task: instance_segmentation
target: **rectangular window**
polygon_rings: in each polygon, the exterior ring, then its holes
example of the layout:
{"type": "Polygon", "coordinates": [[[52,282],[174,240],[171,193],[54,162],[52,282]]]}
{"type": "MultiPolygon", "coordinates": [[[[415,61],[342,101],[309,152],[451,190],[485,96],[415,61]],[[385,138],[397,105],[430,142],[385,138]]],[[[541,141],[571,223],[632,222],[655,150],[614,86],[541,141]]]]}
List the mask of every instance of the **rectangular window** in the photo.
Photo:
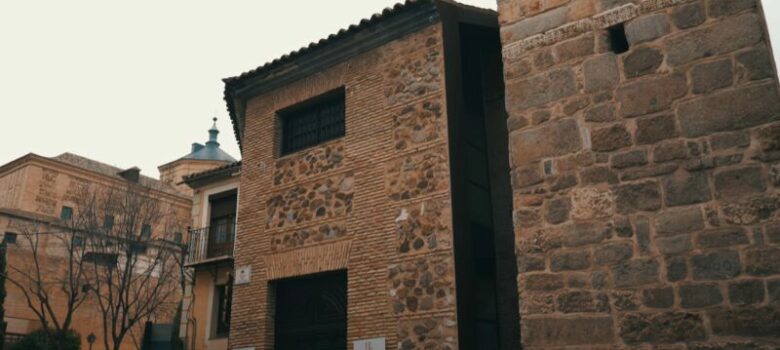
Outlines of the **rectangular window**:
{"type": "Polygon", "coordinates": [[[85,262],[93,263],[99,266],[107,267],[111,268],[116,267],[118,260],[118,256],[119,255],[112,253],[87,252],[83,258],[85,262]]]}
{"type": "Polygon", "coordinates": [[[132,254],[138,255],[142,255],[146,254],[147,250],[147,246],[145,243],[139,242],[131,242],[129,245],[129,249],[132,254]]]}
{"type": "Polygon", "coordinates": [[[106,215],[104,218],[103,228],[107,231],[111,231],[113,229],[114,225],[114,216],[110,215],[106,215]]]}
{"type": "Polygon", "coordinates": [[[61,212],[60,219],[64,220],[68,220],[72,219],[73,211],[73,210],[71,207],[63,206],[61,210],[61,212]]]}
{"type": "Polygon", "coordinates": [[[229,334],[232,303],[232,286],[228,284],[229,285],[220,285],[216,286],[215,296],[216,314],[214,318],[216,323],[215,332],[215,336],[219,338],[227,337],[229,334]]]}
{"type": "Polygon", "coordinates": [[[345,135],[345,104],[344,89],[342,88],[283,110],[278,113],[282,122],[282,155],[292,153],[345,135]]]}
{"type": "Polygon", "coordinates": [[[145,224],[142,226],[141,233],[141,237],[144,238],[150,238],[152,230],[150,225],[149,224],[145,224]]]}
{"type": "Polygon", "coordinates": [[[6,232],[3,238],[3,242],[10,244],[16,244],[17,240],[17,234],[15,233],[10,232],[6,232]]]}
{"type": "Polygon", "coordinates": [[[74,247],[82,247],[85,245],[85,241],[83,237],[81,236],[74,236],[73,239],[73,243],[72,243],[74,247]]]}

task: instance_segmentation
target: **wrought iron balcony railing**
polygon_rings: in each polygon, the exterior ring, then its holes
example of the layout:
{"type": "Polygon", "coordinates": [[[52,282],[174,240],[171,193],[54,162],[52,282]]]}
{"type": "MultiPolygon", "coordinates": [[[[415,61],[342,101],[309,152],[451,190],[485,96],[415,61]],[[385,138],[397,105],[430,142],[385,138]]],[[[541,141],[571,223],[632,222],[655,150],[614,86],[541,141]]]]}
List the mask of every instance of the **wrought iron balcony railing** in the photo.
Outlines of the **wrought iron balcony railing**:
{"type": "Polygon", "coordinates": [[[233,248],[235,236],[235,223],[231,222],[225,222],[223,223],[217,223],[207,227],[189,230],[190,238],[188,246],[188,251],[187,264],[191,265],[214,259],[223,257],[230,258],[233,254],[233,248]]]}

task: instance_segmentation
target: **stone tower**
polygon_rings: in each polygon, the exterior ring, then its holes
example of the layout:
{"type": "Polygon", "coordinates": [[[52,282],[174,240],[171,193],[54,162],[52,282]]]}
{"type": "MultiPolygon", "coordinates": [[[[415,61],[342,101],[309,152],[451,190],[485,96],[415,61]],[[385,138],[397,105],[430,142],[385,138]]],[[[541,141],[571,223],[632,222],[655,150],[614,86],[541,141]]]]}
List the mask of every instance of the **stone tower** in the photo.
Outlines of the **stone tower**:
{"type": "Polygon", "coordinates": [[[780,341],[780,257],[780,98],[760,2],[750,0],[499,0],[513,188],[516,247],[518,258],[522,342],[527,349],[580,347],[627,348],[663,345],[676,349],[764,348],[780,341]]]}

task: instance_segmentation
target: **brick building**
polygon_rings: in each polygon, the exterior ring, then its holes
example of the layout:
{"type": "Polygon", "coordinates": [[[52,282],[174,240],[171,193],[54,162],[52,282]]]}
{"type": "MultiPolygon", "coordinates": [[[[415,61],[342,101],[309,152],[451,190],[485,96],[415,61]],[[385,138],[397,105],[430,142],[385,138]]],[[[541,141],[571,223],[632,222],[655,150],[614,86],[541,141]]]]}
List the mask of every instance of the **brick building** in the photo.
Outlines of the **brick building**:
{"type": "Polygon", "coordinates": [[[780,98],[760,4],[754,0],[499,0],[498,14],[449,1],[408,1],[314,44],[237,77],[226,79],[225,96],[243,156],[235,252],[235,281],[229,345],[233,349],[428,348],[456,349],[641,348],[697,349],[776,348],[780,342],[780,194],[780,98]]]}
{"type": "MultiPolygon", "coordinates": [[[[0,231],[3,241],[7,243],[8,265],[19,269],[33,266],[32,244],[27,240],[26,235],[40,240],[38,248],[41,252],[39,262],[50,275],[43,277],[47,281],[62,281],[54,274],[63,274],[62,267],[67,265],[67,247],[59,233],[72,231],[71,219],[78,216],[80,200],[76,197],[84,194],[83,189],[88,187],[94,191],[113,189],[123,189],[130,183],[140,186],[144,194],[159,202],[160,210],[173,213],[177,223],[160,222],[156,225],[148,225],[148,234],[153,238],[166,235],[166,239],[173,240],[175,236],[185,240],[185,232],[190,223],[193,199],[190,194],[181,191],[173,180],[167,182],[141,175],[138,168],[123,169],[70,153],[64,153],[54,157],[45,157],[34,154],[28,154],[0,167],[0,231]],[[170,227],[178,228],[177,232],[168,232],[170,227]]],[[[6,335],[8,340],[15,340],[42,327],[38,318],[28,305],[23,293],[12,282],[6,281],[7,295],[4,305],[5,309],[6,335]]],[[[186,174],[186,170],[207,166],[214,167],[229,163],[232,158],[219,149],[216,137],[219,130],[212,126],[210,135],[211,151],[205,156],[201,153],[190,155],[161,167],[163,177],[174,178],[173,174],[186,174]]],[[[97,336],[97,346],[102,347],[102,315],[93,297],[89,297],[74,313],[73,329],[81,335],[83,349],[90,348],[86,338],[91,332],[97,336]]],[[[48,295],[54,298],[51,304],[60,321],[64,318],[67,300],[64,293],[54,290],[48,295]]],[[[143,333],[140,326],[135,335],[136,339],[127,338],[122,344],[122,349],[135,349],[143,333]]],[[[116,216],[101,218],[101,226],[120,224],[121,217],[116,216]]],[[[153,320],[159,322],[171,322],[170,318],[153,320]]],[[[81,238],[81,246],[86,247],[85,239],[81,238]]]]}
{"type": "MultiPolygon", "coordinates": [[[[41,281],[62,281],[56,275],[66,276],[61,268],[67,265],[69,254],[62,236],[54,233],[71,231],[70,220],[77,215],[79,200],[75,197],[83,194],[84,185],[94,189],[121,188],[130,180],[148,189],[150,194],[182,219],[182,228],[186,226],[191,204],[190,198],[152,178],[139,175],[137,167],[128,171],[70,153],[65,153],[55,157],[45,157],[29,154],[0,167],[0,230],[7,245],[8,266],[34,271],[33,245],[28,239],[40,239],[37,248],[42,252],[37,260],[45,274],[41,281]]],[[[13,340],[42,327],[40,320],[29,307],[23,292],[10,282],[6,281],[7,294],[4,305],[8,339],[13,340]]],[[[96,334],[98,343],[102,345],[102,316],[94,298],[89,298],[74,312],[73,329],[81,335],[83,348],[88,349],[87,336],[92,333],[96,334]]],[[[61,322],[65,316],[67,300],[64,292],[54,290],[48,293],[53,299],[51,305],[61,322]]],[[[150,234],[158,234],[164,230],[161,226],[149,227],[150,234]]],[[[122,348],[135,348],[129,338],[122,348]]],[[[15,279],[27,287],[30,282],[20,278],[15,279]]],[[[17,276],[14,270],[9,269],[8,274],[17,276]]]]}

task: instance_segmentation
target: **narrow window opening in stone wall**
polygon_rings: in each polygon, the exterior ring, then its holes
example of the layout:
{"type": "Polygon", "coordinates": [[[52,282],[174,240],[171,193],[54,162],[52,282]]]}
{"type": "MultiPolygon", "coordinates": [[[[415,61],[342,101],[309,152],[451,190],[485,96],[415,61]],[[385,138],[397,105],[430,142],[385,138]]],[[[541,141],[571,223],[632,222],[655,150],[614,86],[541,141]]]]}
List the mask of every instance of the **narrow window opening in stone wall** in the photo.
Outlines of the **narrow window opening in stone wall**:
{"type": "Polygon", "coordinates": [[[290,107],[278,112],[282,126],[281,154],[285,155],[311,147],[321,143],[341,137],[345,135],[345,100],[344,89],[340,88],[290,107]]]}
{"type": "Polygon", "coordinates": [[[620,54],[628,51],[630,47],[627,38],[623,22],[607,29],[611,52],[612,51],[617,54],[620,54]]]}
{"type": "Polygon", "coordinates": [[[276,299],[275,304],[275,312],[274,349],[281,350],[315,349],[324,350],[347,349],[347,272],[343,271],[322,273],[301,277],[279,280],[272,283],[271,288],[275,290],[276,299]]]}

